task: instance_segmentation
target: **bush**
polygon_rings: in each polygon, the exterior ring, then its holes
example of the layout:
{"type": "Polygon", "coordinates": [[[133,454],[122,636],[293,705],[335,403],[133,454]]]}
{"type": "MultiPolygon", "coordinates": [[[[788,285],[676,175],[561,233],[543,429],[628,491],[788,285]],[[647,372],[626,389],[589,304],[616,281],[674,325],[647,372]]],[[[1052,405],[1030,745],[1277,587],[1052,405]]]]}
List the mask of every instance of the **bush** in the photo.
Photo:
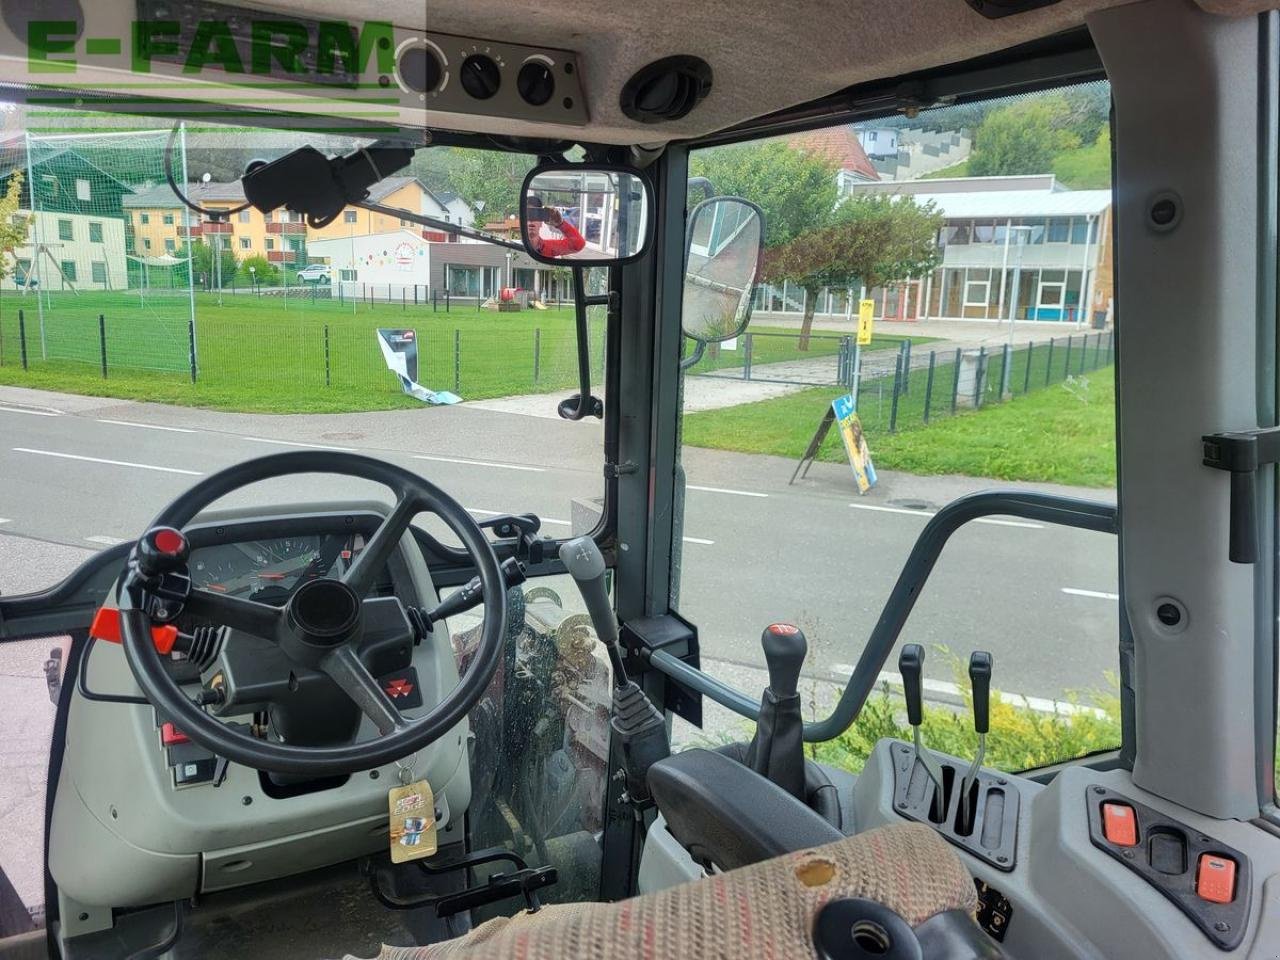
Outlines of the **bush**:
{"type": "Polygon", "coordinates": [[[279,280],[279,272],[277,267],[260,254],[247,258],[240,263],[240,273],[243,280],[250,281],[256,276],[256,282],[265,285],[276,285],[279,280]],[[252,273],[250,267],[254,268],[252,273]]]}

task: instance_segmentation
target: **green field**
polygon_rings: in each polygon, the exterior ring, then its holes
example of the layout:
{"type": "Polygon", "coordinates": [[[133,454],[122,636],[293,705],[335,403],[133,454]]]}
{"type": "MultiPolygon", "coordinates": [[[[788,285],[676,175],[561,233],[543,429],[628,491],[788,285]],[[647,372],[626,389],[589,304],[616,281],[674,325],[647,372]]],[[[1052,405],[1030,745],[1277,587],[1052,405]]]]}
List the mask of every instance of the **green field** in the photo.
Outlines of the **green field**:
{"type": "MultiPolygon", "coordinates": [[[[889,433],[887,403],[873,403],[870,389],[861,392],[859,407],[876,467],[918,474],[956,474],[997,479],[1054,482],[1080,486],[1112,487],[1115,483],[1114,373],[1107,367],[1062,381],[1060,369],[1054,383],[1001,403],[992,401],[980,409],[950,414],[951,363],[935,369],[935,384],[946,383],[926,425],[922,418],[926,378],[914,372],[910,395],[899,396],[897,431],[889,433]]],[[[837,390],[817,387],[775,399],[686,415],[683,428],[684,444],[799,459],[837,390]]],[[[845,462],[846,456],[838,434],[830,431],[817,457],[824,462],[845,462]]],[[[1048,351],[1039,349],[1031,356],[1032,374],[1044,375],[1048,351]]],[[[1016,372],[1026,373],[1024,351],[1014,354],[1010,380],[1018,383],[1016,372]]],[[[989,381],[999,384],[998,368],[989,374],[989,381]]]]}
{"type": "MultiPolygon", "coordinates": [[[[504,313],[468,307],[393,302],[351,303],[299,295],[258,297],[245,292],[196,295],[195,321],[198,375],[193,385],[189,365],[189,300],[176,293],[57,293],[43,309],[43,360],[40,317],[35,298],[7,291],[0,298],[0,383],[79,393],[240,411],[336,412],[422,406],[420,402],[404,395],[384,364],[374,332],[379,327],[413,327],[419,340],[419,382],[431,389],[453,391],[469,400],[567,389],[577,384],[576,335],[571,307],[504,313]],[[24,312],[29,370],[21,368],[18,311],[24,312]],[[99,315],[104,316],[108,377],[102,378],[99,315]]],[[[807,352],[796,351],[796,331],[764,327],[756,330],[756,364],[831,355],[833,380],[840,336],[814,336],[807,352]]],[[[598,383],[603,372],[603,308],[591,309],[592,377],[598,383]]],[[[743,350],[710,352],[694,372],[743,364],[743,350]]],[[[899,338],[881,337],[870,349],[897,349],[899,338]]]]}

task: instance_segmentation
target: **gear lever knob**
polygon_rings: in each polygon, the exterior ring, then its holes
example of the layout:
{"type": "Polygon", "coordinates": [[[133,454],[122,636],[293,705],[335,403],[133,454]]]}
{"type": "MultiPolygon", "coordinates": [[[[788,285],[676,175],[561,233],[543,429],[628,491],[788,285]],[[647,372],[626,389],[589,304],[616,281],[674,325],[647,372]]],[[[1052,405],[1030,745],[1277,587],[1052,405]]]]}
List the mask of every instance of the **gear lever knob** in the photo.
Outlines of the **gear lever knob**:
{"type": "Polygon", "coordinates": [[[795,625],[784,623],[773,623],[764,630],[761,641],[769,675],[769,688],[777,698],[796,695],[800,675],[807,652],[807,641],[802,631],[795,625]]]}

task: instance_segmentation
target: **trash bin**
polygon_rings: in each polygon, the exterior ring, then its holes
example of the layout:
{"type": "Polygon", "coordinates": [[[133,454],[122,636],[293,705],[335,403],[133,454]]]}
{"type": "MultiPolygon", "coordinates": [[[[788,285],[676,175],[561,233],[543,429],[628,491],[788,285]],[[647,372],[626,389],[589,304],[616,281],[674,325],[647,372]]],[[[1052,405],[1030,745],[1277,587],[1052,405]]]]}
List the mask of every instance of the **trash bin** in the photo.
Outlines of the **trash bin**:
{"type": "Polygon", "coordinates": [[[1105,330],[1107,311],[1103,310],[1095,310],[1093,312],[1091,325],[1092,329],[1099,330],[1105,330]]]}

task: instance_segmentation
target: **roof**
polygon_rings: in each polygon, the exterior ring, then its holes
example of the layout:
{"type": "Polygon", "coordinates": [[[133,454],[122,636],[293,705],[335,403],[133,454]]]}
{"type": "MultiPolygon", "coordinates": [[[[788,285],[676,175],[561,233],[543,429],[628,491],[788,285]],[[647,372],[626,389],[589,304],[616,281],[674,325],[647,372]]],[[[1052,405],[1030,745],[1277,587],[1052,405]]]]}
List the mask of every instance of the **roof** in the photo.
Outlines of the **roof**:
{"type": "Polygon", "coordinates": [[[1069,189],[1056,182],[1055,174],[1036,174],[934,178],[926,178],[897,181],[883,181],[878,184],[859,185],[858,189],[871,192],[915,195],[928,194],[972,192],[1033,191],[1059,192],[1069,189]]]}
{"type": "Polygon", "coordinates": [[[870,161],[853,128],[847,125],[843,125],[824,129],[816,130],[788,137],[786,142],[792,147],[824,157],[834,162],[839,169],[873,180],[879,180],[879,175],[870,161]]]}
{"type": "MultiPolygon", "coordinates": [[[[244,203],[246,199],[241,182],[200,182],[187,184],[184,192],[191,201],[199,205],[207,203],[244,203]]],[[[133,209],[143,208],[154,209],[180,208],[182,203],[166,183],[137,191],[122,198],[122,206],[133,209]]],[[[377,203],[408,184],[417,182],[425,193],[426,188],[417,177],[398,176],[387,178],[370,188],[369,201],[377,203]]]]}
{"type": "MultiPolygon", "coordinates": [[[[976,191],[930,194],[920,199],[934,203],[947,219],[1014,217],[1058,217],[1099,215],[1112,204],[1112,195],[1110,190],[1088,190],[1055,192],[1027,190],[991,192],[976,191]]],[[[893,191],[874,191],[880,193],[893,191]]]]}

